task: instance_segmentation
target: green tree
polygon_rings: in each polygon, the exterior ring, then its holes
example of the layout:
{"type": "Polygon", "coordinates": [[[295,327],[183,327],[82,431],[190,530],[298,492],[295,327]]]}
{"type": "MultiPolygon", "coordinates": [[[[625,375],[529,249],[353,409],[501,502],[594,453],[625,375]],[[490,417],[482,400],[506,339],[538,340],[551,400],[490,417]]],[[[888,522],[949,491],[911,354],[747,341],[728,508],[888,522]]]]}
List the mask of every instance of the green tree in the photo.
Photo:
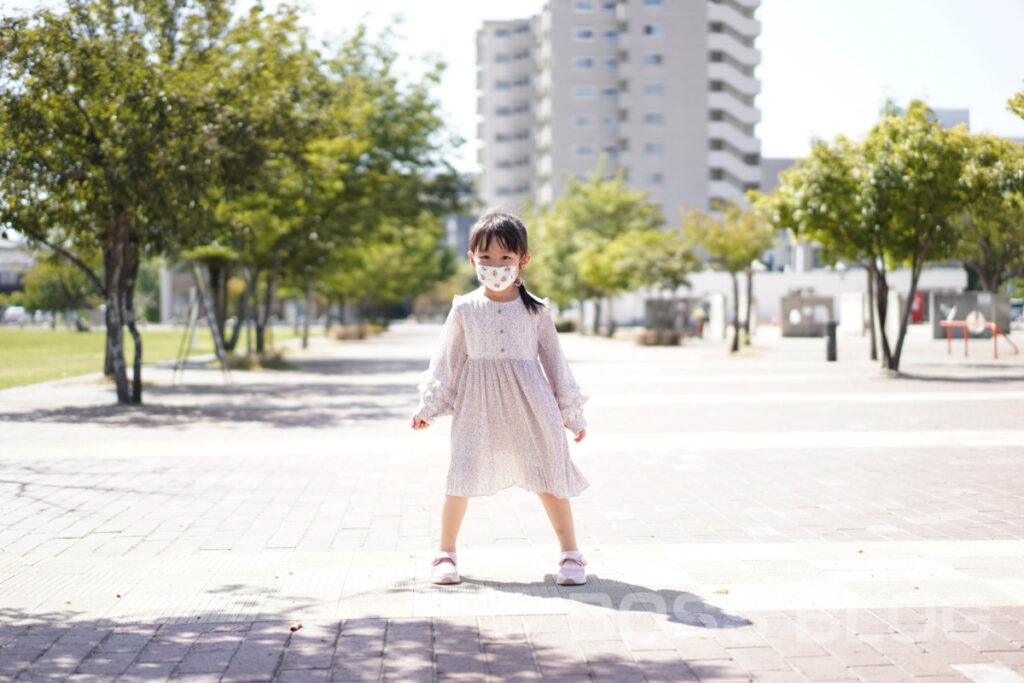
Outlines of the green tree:
{"type": "Polygon", "coordinates": [[[886,328],[889,285],[886,276],[889,269],[902,265],[910,268],[911,282],[906,301],[913,301],[921,273],[928,260],[943,260],[953,255],[957,237],[954,221],[964,203],[960,183],[968,141],[967,129],[961,125],[951,129],[942,129],[924,102],[912,101],[905,112],[886,111],[867,136],[864,143],[865,157],[864,180],[861,184],[862,209],[874,217],[875,252],[881,256],[876,276],[876,294],[884,367],[894,372],[898,370],[909,319],[909,306],[900,317],[897,340],[891,351],[886,328]]]}
{"type": "Polygon", "coordinates": [[[798,236],[819,244],[823,261],[831,265],[841,261],[858,264],[865,269],[867,282],[871,360],[878,360],[875,327],[875,304],[874,289],[881,257],[874,238],[874,217],[867,209],[861,187],[866,178],[862,145],[839,135],[832,143],[819,140],[814,141],[810,154],[782,173],[780,183],[771,195],[761,197],[757,206],[779,230],[789,229],[798,236]]]}
{"type": "Polygon", "coordinates": [[[631,190],[621,172],[607,179],[603,160],[584,180],[566,176],[567,186],[562,196],[549,206],[527,211],[528,222],[536,228],[537,265],[530,266],[544,293],[560,306],[565,306],[574,300],[580,301],[581,329],[583,302],[593,300],[595,306],[594,333],[598,329],[601,313],[601,299],[628,290],[628,280],[616,272],[614,263],[604,257],[604,252],[615,239],[628,233],[660,229],[664,224],[664,218],[659,208],[650,203],[647,193],[631,190]]]}
{"type": "Polygon", "coordinates": [[[733,201],[716,207],[717,211],[713,213],[692,209],[683,214],[684,229],[690,238],[705,250],[713,267],[729,273],[733,288],[733,306],[734,334],[730,351],[737,352],[739,348],[742,326],[749,330],[749,319],[751,315],[753,265],[773,244],[775,232],[772,226],[758,210],[741,207],[733,201]],[[739,306],[739,273],[745,273],[748,282],[746,318],[745,323],[741,322],[739,306]]]}
{"type": "Polygon", "coordinates": [[[781,221],[791,220],[799,232],[824,244],[826,260],[846,259],[864,264],[873,275],[875,303],[881,340],[883,368],[898,371],[909,318],[903,310],[894,347],[890,342],[886,327],[889,289],[887,274],[893,267],[908,266],[912,280],[906,300],[913,300],[924,265],[930,260],[940,260],[953,256],[958,234],[955,222],[961,214],[965,200],[961,179],[970,144],[965,127],[942,129],[925,103],[913,100],[904,112],[889,104],[861,144],[838,138],[833,145],[817,142],[810,158],[785,175],[773,201],[781,221]]]}
{"type": "Polygon", "coordinates": [[[963,263],[976,272],[985,291],[997,293],[1010,273],[1024,265],[1024,147],[1006,139],[984,134],[971,135],[968,157],[963,169],[962,184],[965,197],[962,211],[956,218],[956,227],[960,237],[954,253],[963,263]]]}
{"type": "Polygon", "coordinates": [[[436,63],[420,80],[408,82],[397,75],[397,54],[385,38],[374,41],[360,27],[321,68],[325,86],[316,118],[311,120],[304,140],[294,141],[288,152],[266,165],[251,191],[230,202],[227,212],[231,222],[241,228],[234,234],[251,283],[262,277],[266,282],[257,322],[257,352],[263,349],[263,331],[268,321],[277,284],[285,281],[307,292],[307,301],[327,280],[348,282],[351,289],[358,289],[352,278],[336,277],[338,269],[356,267],[365,275],[365,251],[395,241],[394,225],[422,226],[426,216],[435,219],[458,209],[466,188],[445,158],[454,143],[445,133],[438,102],[431,95],[444,66],[436,63]]]}
{"type": "Polygon", "coordinates": [[[0,35],[0,136],[0,223],[55,251],[82,268],[106,302],[107,359],[120,403],[141,401],[142,341],[135,324],[135,286],[142,260],[190,243],[204,228],[210,193],[223,187],[222,172],[226,167],[242,174],[237,164],[223,163],[232,138],[244,138],[247,132],[219,86],[226,72],[247,66],[254,77],[260,69],[226,57],[223,51],[231,17],[229,3],[212,0],[179,0],[170,4],[159,0],[68,0],[63,14],[41,9],[30,15],[3,18],[0,35]],[[134,377],[129,384],[124,356],[123,331],[125,326],[135,339],[134,377]],[[81,255],[95,251],[102,253],[102,271],[92,268],[81,255]]]}
{"type": "Polygon", "coordinates": [[[53,316],[51,325],[56,327],[57,313],[64,313],[66,317],[84,308],[92,308],[100,301],[93,284],[81,269],[55,254],[50,253],[38,258],[35,264],[25,275],[23,281],[24,290],[23,305],[29,310],[39,310],[51,312],[53,316]]]}
{"type": "Polygon", "coordinates": [[[618,281],[620,289],[648,289],[671,296],[681,287],[689,284],[689,275],[700,269],[700,258],[691,239],[681,229],[673,228],[666,230],[645,230],[626,233],[613,240],[603,252],[601,256],[609,261],[608,269],[618,281]]]}
{"type": "Polygon", "coordinates": [[[1008,102],[1008,109],[1024,119],[1024,89],[1014,95],[1008,102]]]}

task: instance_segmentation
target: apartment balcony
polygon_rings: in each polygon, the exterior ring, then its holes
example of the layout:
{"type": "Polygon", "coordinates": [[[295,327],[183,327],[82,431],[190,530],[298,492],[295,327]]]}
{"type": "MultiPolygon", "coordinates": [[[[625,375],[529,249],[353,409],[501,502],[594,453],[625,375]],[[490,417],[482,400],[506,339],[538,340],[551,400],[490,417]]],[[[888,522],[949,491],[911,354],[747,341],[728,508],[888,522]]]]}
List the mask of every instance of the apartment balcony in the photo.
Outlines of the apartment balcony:
{"type": "Polygon", "coordinates": [[[727,144],[744,154],[760,154],[760,141],[755,137],[744,133],[728,122],[710,122],[709,127],[709,139],[721,139],[727,144]]]}
{"type": "Polygon", "coordinates": [[[719,22],[725,24],[738,33],[749,38],[759,36],[761,29],[761,24],[758,20],[746,17],[732,6],[725,3],[709,3],[708,8],[708,17],[710,22],[719,22]]]}
{"type": "Polygon", "coordinates": [[[734,37],[726,33],[711,33],[708,37],[709,50],[713,52],[722,52],[741,64],[750,67],[755,67],[760,63],[761,55],[758,49],[745,45],[734,37]]]}
{"type": "Polygon", "coordinates": [[[708,194],[709,198],[727,200],[731,199],[742,204],[746,202],[745,190],[741,187],[727,180],[710,180],[708,187],[708,194]]]}
{"type": "Polygon", "coordinates": [[[748,10],[755,10],[761,5],[760,0],[725,0],[725,4],[733,5],[748,10]]]}
{"type": "Polygon", "coordinates": [[[727,93],[717,92],[710,92],[708,99],[709,108],[713,110],[721,110],[734,119],[745,125],[752,126],[760,121],[760,112],[756,107],[745,104],[727,93]]]}
{"type": "Polygon", "coordinates": [[[731,86],[741,93],[750,96],[755,96],[760,93],[761,87],[759,79],[745,75],[734,66],[727,62],[711,62],[708,66],[709,80],[719,80],[731,86]]]}
{"type": "Polygon", "coordinates": [[[760,183],[762,172],[759,165],[748,165],[741,159],[727,151],[711,151],[709,155],[709,167],[721,169],[742,183],[760,183]]]}

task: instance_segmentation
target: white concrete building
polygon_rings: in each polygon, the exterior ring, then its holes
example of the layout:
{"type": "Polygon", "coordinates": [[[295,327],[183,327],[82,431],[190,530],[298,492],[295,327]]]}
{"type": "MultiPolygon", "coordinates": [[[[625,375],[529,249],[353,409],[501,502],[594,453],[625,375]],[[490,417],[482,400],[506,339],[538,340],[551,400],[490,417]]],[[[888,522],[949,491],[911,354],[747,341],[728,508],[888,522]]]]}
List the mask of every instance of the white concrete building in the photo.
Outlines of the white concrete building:
{"type": "Polygon", "coordinates": [[[715,200],[742,199],[744,192],[761,184],[760,144],[753,131],[761,115],[753,102],[761,87],[753,72],[761,57],[754,45],[761,26],[753,16],[760,0],[547,0],[538,16],[523,20],[485,22],[478,34],[478,76],[482,175],[479,190],[486,205],[515,211],[527,196],[543,204],[558,197],[564,186],[564,174],[583,176],[605,155],[609,175],[623,168],[632,186],[649,192],[672,224],[678,221],[680,206],[709,208],[715,200]]]}

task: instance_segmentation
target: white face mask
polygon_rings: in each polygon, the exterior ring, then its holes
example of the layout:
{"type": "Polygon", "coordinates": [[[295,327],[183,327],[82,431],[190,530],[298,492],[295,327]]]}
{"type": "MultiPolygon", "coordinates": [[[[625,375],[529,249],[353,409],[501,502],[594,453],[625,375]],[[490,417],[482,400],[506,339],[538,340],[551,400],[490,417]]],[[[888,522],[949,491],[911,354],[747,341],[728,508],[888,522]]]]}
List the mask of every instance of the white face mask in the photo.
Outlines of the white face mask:
{"type": "Polygon", "coordinates": [[[504,291],[514,284],[517,277],[517,265],[501,266],[487,266],[478,264],[476,267],[477,278],[486,288],[492,291],[499,292],[504,291]]]}

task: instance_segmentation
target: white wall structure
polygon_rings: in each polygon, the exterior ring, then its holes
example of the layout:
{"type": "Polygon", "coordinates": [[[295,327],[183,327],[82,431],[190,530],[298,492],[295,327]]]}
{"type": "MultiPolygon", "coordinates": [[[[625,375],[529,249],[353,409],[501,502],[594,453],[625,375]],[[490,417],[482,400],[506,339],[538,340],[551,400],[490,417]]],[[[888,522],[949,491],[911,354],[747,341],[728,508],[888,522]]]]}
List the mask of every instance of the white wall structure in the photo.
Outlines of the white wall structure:
{"type": "MultiPolygon", "coordinates": [[[[867,276],[862,268],[851,268],[846,270],[822,269],[805,272],[759,272],[754,275],[754,300],[758,317],[761,321],[773,323],[778,321],[781,298],[796,289],[819,296],[835,297],[834,310],[839,315],[843,294],[856,292],[867,293],[867,276]]],[[[720,295],[724,297],[727,314],[731,316],[732,306],[732,285],[729,273],[707,270],[690,276],[691,287],[678,290],[678,296],[710,297],[720,295]]],[[[926,291],[963,292],[967,285],[967,272],[961,267],[934,267],[923,270],[917,288],[926,291]]],[[[645,299],[656,294],[631,293],[616,298],[611,308],[616,325],[642,324],[645,299]]],[[[889,289],[904,296],[909,292],[910,270],[900,269],[888,274],[889,289]]],[[[741,314],[746,285],[745,276],[740,274],[741,314]]]]}
{"type": "Polygon", "coordinates": [[[742,199],[746,189],[761,187],[760,144],[753,131],[761,116],[754,102],[761,85],[753,73],[761,58],[754,44],[761,26],[753,17],[760,0],[547,0],[538,16],[522,20],[485,22],[478,34],[478,77],[482,175],[478,190],[486,205],[515,211],[527,196],[542,204],[555,200],[564,189],[564,174],[583,176],[605,156],[608,175],[624,169],[631,186],[649,192],[671,224],[678,224],[681,206],[708,209],[715,200],[742,199]]]}

